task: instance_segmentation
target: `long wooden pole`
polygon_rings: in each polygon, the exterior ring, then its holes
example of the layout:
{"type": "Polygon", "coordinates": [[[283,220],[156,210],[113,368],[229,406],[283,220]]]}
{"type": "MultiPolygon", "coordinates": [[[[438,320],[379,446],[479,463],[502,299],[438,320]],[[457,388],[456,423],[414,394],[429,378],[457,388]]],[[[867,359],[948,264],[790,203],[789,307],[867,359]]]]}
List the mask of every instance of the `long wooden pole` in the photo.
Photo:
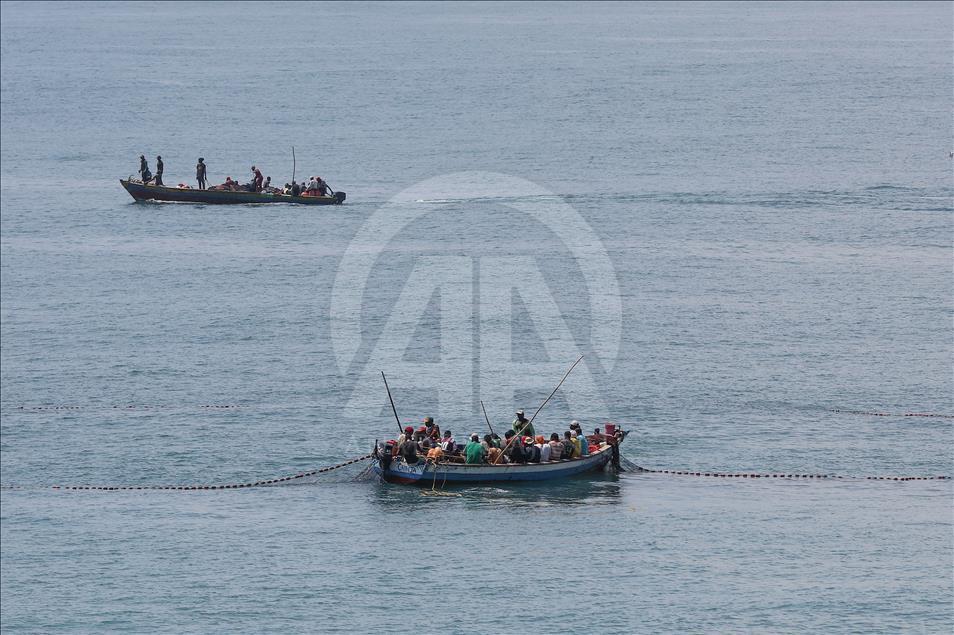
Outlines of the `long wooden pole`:
{"type": "Polygon", "coordinates": [[[547,403],[562,385],[568,376],[576,366],[583,359],[583,355],[582,354],[571,366],[560,381],[556,387],[543,402],[525,426],[524,428],[531,424],[535,418],[547,403]]]}
{"type": "Polygon", "coordinates": [[[491,434],[495,434],[486,412],[484,405],[482,401],[480,401],[480,404],[488,426],[490,430],[491,434]]]}
{"type": "Polygon", "coordinates": [[[389,398],[390,402],[399,430],[403,433],[403,428],[402,428],[400,420],[396,411],[395,405],[384,373],[385,372],[381,371],[382,377],[384,381],[389,398]]]}
{"type": "Polygon", "coordinates": [[[296,171],[296,162],[295,149],[293,145],[292,147],[293,159],[293,177],[292,181],[294,182],[295,181],[296,171]]]}
{"type": "Polygon", "coordinates": [[[498,457],[498,459],[495,463],[499,463],[500,458],[503,457],[505,452],[509,447],[513,440],[519,437],[522,433],[532,422],[546,404],[563,384],[566,379],[579,362],[584,358],[582,354],[571,366],[554,389],[538,408],[529,421],[521,427],[521,428],[511,439],[505,446],[498,457]]]}

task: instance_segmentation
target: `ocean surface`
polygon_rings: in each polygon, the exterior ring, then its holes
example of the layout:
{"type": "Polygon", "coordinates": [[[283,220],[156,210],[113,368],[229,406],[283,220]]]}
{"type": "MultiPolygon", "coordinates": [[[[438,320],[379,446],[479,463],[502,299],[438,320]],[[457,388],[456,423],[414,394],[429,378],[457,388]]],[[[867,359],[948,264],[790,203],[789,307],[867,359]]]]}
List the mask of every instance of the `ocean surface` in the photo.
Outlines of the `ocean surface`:
{"type": "Polygon", "coordinates": [[[875,481],[866,476],[954,476],[954,427],[950,418],[899,416],[908,413],[954,414],[952,111],[954,10],[950,3],[800,4],[52,4],[0,4],[0,389],[0,626],[4,633],[590,632],[949,633],[954,622],[951,480],[875,481]],[[535,411],[579,354],[585,358],[534,421],[541,432],[562,432],[572,418],[591,428],[612,420],[632,432],[622,449],[627,463],[654,469],[857,477],[839,479],[715,478],[626,471],[545,484],[445,488],[442,495],[382,484],[359,473],[367,462],[328,472],[309,484],[221,491],[63,491],[51,485],[141,486],[240,483],[310,471],[361,456],[397,429],[379,373],[385,370],[402,424],[432,415],[459,440],[486,429],[480,401],[499,432],[518,408],[535,411]],[[117,183],[137,170],[139,154],[164,157],[166,184],[193,183],[195,159],[205,157],[211,181],[248,180],[253,163],[279,183],[318,174],[349,197],[341,207],[136,204],[117,183]]]}

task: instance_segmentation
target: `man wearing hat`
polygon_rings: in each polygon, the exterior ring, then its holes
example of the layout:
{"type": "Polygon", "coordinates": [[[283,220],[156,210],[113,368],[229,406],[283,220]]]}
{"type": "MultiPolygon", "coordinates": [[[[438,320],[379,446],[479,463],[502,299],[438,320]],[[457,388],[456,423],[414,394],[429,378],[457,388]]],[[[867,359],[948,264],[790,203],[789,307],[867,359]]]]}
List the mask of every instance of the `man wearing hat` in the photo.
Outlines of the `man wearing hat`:
{"type": "Polygon", "coordinates": [[[524,416],[524,412],[522,409],[516,411],[516,419],[513,421],[512,428],[514,432],[521,436],[535,436],[534,428],[524,416]]]}
{"type": "Polygon", "coordinates": [[[427,437],[438,441],[441,439],[441,435],[439,426],[434,423],[433,417],[428,416],[423,419],[424,425],[425,423],[426,435],[427,437]]]}
{"type": "Polygon", "coordinates": [[[589,454],[588,445],[589,445],[587,437],[583,432],[581,426],[578,421],[574,420],[570,422],[570,428],[572,437],[578,439],[580,446],[580,456],[586,456],[589,454]]]}
{"type": "Polygon", "coordinates": [[[397,442],[397,446],[400,447],[405,441],[413,439],[414,428],[411,426],[406,426],[404,429],[402,434],[398,437],[397,442]]]}

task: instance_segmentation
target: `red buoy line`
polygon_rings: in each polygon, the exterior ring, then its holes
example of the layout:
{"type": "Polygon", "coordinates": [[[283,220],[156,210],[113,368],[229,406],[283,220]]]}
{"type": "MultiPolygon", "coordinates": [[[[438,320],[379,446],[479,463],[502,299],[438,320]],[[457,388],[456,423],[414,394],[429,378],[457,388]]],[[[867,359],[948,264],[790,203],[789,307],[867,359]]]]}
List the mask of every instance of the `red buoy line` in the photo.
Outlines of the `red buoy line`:
{"type": "Polygon", "coordinates": [[[828,410],[833,413],[849,414],[869,416],[888,417],[900,418],[905,417],[941,418],[948,419],[954,419],[954,415],[935,413],[922,413],[918,412],[904,413],[892,413],[873,411],[847,410],[832,409],[828,410]]]}
{"type": "MultiPolygon", "coordinates": [[[[127,491],[136,490],[214,490],[237,489],[287,484],[297,480],[342,468],[371,458],[373,454],[367,454],[339,464],[311,471],[283,477],[252,482],[229,484],[205,485],[151,485],[129,486],[101,486],[53,485],[50,489],[61,490],[127,491]]],[[[0,489],[21,489],[15,486],[4,486],[0,489]]]]}
{"type": "Polygon", "coordinates": [[[847,476],[827,474],[781,473],[730,473],[710,471],[691,471],[683,470],[651,469],[638,466],[639,471],[647,473],[664,474],[687,476],[725,478],[741,478],[790,479],[809,479],[820,480],[824,479],[837,480],[883,480],[898,481],[951,480],[950,476],[943,475],[923,476],[847,476]]]}

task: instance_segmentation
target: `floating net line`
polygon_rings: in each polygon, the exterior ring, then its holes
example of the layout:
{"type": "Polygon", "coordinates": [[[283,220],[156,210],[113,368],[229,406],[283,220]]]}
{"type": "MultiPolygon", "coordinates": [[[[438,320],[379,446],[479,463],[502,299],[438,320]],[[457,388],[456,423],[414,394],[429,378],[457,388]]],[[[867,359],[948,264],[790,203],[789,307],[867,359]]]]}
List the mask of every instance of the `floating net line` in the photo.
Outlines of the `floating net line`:
{"type": "MultiPolygon", "coordinates": [[[[157,485],[60,485],[44,486],[37,489],[72,490],[120,491],[148,490],[186,490],[190,491],[203,490],[225,490],[286,485],[314,483],[316,478],[320,475],[347,467],[371,458],[373,454],[367,454],[338,464],[310,471],[287,476],[248,482],[217,484],[157,485]]],[[[2,485],[0,489],[9,490],[36,489],[32,487],[10,485],[2,485]]],[[[350,480],[358,480],[367,470],[363,471],[350,480]]]]}
{"type": "Polygon", "coordinates": [[[860,476],[810,473],[785,472],[781,473],[765,472],[728,472],[708,470],[664,469],[647,468],[640,466],[628,459],[622,457],[621,462],[625,469],[631,472],[683,476],[738,479],[782,479],[815,480],[841,480],[915,481],[938,480],[950,480],[951,476],[945,475],[902,476],[898,475],[864,475],[860,476]]]}
{"type": "MultiPolygon", "coordinates": [[[[201,410],[280,409],[317,408],[320,404],[304,402],[300,403],[270,403],[248,404],[211,403],[199,404],[192,403],[170,404],[97,404],[49,405],[45,404],[33,405],[13,405],[5,404],[0,406],[6,412],[58,412],[81,411],[101,411],[126,412],[172,410],[201,410]]],[[[838,414],[848,414],[864,416],[900,418],[931,418],[954,419],[954,414],[949,414],[930,412],[890,412],[869,410],[832,409],[826,407],[825,411],[838,414]]]]}

